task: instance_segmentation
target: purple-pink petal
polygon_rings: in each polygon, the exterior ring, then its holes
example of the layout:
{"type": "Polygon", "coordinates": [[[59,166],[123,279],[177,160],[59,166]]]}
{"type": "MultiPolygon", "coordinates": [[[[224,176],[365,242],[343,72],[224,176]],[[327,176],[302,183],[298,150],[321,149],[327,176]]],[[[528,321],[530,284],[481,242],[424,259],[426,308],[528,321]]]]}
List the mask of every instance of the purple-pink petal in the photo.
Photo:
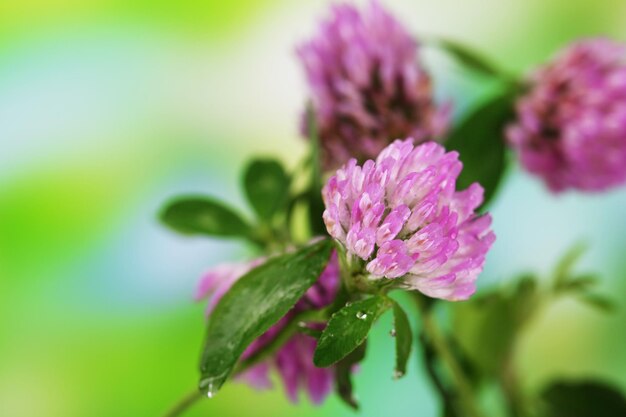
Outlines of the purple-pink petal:
{"type": "Polygon", "coordinates": [[[600,191],[626,182],[626,44],[606,39],[599,38],[579,41],[569,46],[549,63],[535,72],[529,81],[529,91],[517,101],[517,120],[507,128],[508,143],[517,151],[522,166],[528,171],[541,177],[553,193],[573,189],[589,192],[600,191]]]}
{"type": "Polygon", "coordinates": [[[478,216],[475,211],[483,200],[483,188],[476,183],[463,191],[456,191],[456,180],[462,169],[457,152],[447,152],[440,144],[429,142],[415,146],[410,138],[402,141],[397,140],[381,151],[376,161],[367,161],[362,170],[353,160],[340,169],[329,180],[322,193],[327,208],[324,217],[329,234],[344,245],[348,253],[365,261],[367,270],[373,279],[387,278],[396,280],[399,287],[416,289],[430,296],[452,300],[466,299],[474,292],[476,278],[482,270],[486,255],[495,238],[490,229],[490,216],[478,216]]]}
{"type": "MultiPolygon", "coordinates": [[[[418,143],[439,138],[446,130],[450,114],[450,104],[438,106],[434,103],[431,79],[419,61],[419,44],[405,27],[377,2],[373,0],[362,11],[349,4],[334,5],[331,10],[331,16],[320,24],[318,35],[296,49],[303,66],[310,89],[321,144],[323,165],[327,169],[335,169],[353,156],[360,162],[373,158],[397,136],[412,137],[418,143]]],[[[308,137],[307,119],[305,115],[302,119],[302,133],[308,137]]]]}

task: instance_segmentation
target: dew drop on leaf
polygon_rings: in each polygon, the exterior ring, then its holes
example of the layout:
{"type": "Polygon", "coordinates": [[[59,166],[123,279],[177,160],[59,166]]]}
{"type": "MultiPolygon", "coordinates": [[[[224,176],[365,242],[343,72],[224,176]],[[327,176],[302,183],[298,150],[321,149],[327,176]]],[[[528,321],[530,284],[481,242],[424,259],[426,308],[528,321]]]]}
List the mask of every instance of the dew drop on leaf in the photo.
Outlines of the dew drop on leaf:
{"type": "Polygon", "coordinates": [[[224,374],[219,377],[215,378],[216,377],[209,377],[201,380],[199,388],[202,390],[206,390],[206,396],[209,398],[213,398],[216,394],[221,384],[225,378],[226,374],[224,374]]]}
{"type": "Polygon", "coordinates": [[[356,313],[356,317],[361,320],[365,320],[367,317],[367,313],[362,311],[360,311],[356,313]]]}

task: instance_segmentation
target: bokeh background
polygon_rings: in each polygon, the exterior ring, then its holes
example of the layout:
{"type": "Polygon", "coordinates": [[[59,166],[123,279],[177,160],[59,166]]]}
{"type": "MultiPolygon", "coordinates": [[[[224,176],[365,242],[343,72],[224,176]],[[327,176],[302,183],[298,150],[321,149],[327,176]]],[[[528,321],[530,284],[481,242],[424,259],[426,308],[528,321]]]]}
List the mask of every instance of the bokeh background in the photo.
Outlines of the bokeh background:
{"type": "MultiPolygon", "coordinates": [[[[277,155],[292,168],[305,150],[296,128],[307,90],[292,48],[311,34],[330,3],[322,1],[248,0],[235,1],[0,0],[0,415],[5,417],[158,416],[197,382],[196,365],[203,329],[203,307],[190,301],[197,277],[212,264],[245,256],[247,249],[234,242],[181,238],[160,227],[155,215],[164,199],[182,192],[203,192],[222,197],[247,212],[238,188],[241,164],[254,154],[277,155]]],[[[478,287],[483,290],[528,271],[547,274],[561,254],[576,241],[588,241],[590,248],[579,267],[602,275],[602,290],[622,303],[626,289],[626,188],[598,195],[550,195],[539,181],[513,168],[492,210],[497,239],[478,287]]],[[[604,35],[626,38],[626,2],[619,0],[384,0],[385,4],[419,35],[438,35],[458,40],[481,50],[502,68],[521,75],[566,43],[581,36],[604,35]]],[[[517,363],[527,388],[538,387],[555,375],[601,377],[626,388],[626,307],[608,316],[571,301],[561,301],[544,312],[524,336],[517,363]]],[[[410,363],[411,372],[399,382],[391,379],[393,358],[388,319],[378,325],[355,385],[365,416],[436,416],[437,402],[415,356],[410,363]]],[[[187,416],[353,416],[335,397],[316,409],[304,398],[299,406],[289,405],[279,387],[270,392],[255,392],[243,385],[229,384],[219,395],[194,407],[187,416]]],[[[462,70],[435,50],[425,49],[424,56],[434,75],[440,99],[454,101],[457,117],[490,92],[489,82],[462,70]]]]}

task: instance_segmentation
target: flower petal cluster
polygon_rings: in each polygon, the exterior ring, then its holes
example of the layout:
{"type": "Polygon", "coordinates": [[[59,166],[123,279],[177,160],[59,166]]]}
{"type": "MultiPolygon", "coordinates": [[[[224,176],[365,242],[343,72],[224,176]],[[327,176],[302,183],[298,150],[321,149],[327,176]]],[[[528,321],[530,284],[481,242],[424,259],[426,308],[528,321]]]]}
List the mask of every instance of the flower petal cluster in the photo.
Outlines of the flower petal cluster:
{"type": "MultiPolygon", "coordinates": [[[[331,18],[322,23],[317,36],[298,48],[298,54],[304,67],[310,89],[322,151],[323,164],[326,169],[335,169],[352,157],[361,162],[374,157],[396,137],[413,137],[417,143],[435,139],[445,131],[448,123],[450,106],[437,107],[433,100],[431,79],[418,60],[418,44],[405,27],[386,11],[375,0],[361,12],[352,5],[344,4],[333,6],[331,18]]],[[[308,134],[305,122],[303,133],[308,134]]]]}
{"type": "MultiPolygon", "coordinates": [[[[334,368],[316,368],[312,361],[317,342],[310,336],[298,333],[290,338],[272,357],[250,368],[237,377],[258,389],[271,388],[270,372],[274,369],[278,372],[284,384],[287,395],[292,402],[297,402],[300,389],[306,391],[313,403],[318,404],[322,402],[333,388],[334,368]]],[[[340,284],[339,267],[336,253],[332,254],[328,264],[315,284],[310,288],[289,313],[251,344],[242,355],[242,359],[249,358],[276,338],[297,314],[306,311],[324,308],[333,302],[340,284]]],[[[207,315],[209,315],[221,298],[237,280],[255,267],[266,261],[263,257],[246,263],[224,264],[209,270],[200,280],[195,296],[196,300],[208,299],[207,315]]],[[[324,326],[314,322],[311,326],[324,326]]]]}
{"type": "Polygon", "coordinates": [[[573,44],[560,53],[554,60],[536,71],[531,78],[529,91],[517,102],[517,120],[507,130],[508,141],[518,153],[522,165],[530,172],[539,175],[553,192],[575,189],[586,191],[599,191],[623,183],[626,179],[626,45],[606,39],[597,38],[584,40],[573,44]]]}
{"type": "Polygon", "coordinates": [[[483,200],[483,188],[475,183],[460,193],[455,190],[456,180],[462,168],[456,152],[446,152],[442,146],[434,142],[413,146],[413,139],[395,141],[381,152],[376,161],[368,160],[360,167],[353,158],[333,175],[322,190],[325,204],[324,220],[329,234],[343,244],[349,254],[364,261],[366,270],[373,279],[394,279],[397,286],[421,291],[428,296],[450,300],[464,300],[475,292],[475,281],[483,266],[486,254],[495,239],[495,235],[490,229],[491,218],[489,214],[479,215],[474,212],[483,200]]]}

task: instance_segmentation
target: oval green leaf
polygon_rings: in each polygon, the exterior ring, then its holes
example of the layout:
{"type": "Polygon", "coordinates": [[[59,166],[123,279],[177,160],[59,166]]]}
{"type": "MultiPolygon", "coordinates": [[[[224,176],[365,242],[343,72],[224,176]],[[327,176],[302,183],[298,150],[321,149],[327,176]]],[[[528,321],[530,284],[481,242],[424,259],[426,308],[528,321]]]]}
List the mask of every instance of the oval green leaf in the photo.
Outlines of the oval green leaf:
{"type": "Polygon", "coordinates": [[[266,331],[288,312],[303,295],[309,287],[315,283],[328,261],[333,246],[331,240],[325,239],[292,253],[276,257],[254,269],[238,280],[219,302],[211,314],[200,365],[201,374],[200,389],[212,395],[221,387],[232,371],[242,353],[254,340],[266,331]]]}
{"type": "Polygon", "coordinates": [[[407,363],[410,356],[413,336],[407,315],[400,305],[395,301],[393,304],[394,328],[393,333],[395,337],[396,345],[396,364],[394,372],[394,378],[400,378],[406,374],[407,363]]]}
{"type": "Polygon", "coordinates": [[[160,218],[163,223],[172,229],[180,233],[195,235],[205,235],[219,237],[247,237],[251,235],[252,228],[236,213],[232,209],[220,202],[209,197],[199,196],[187,196],[177,198],[166,205],[160,213],[160,218]]]}
{"type": "Polygon", "coordinates": [[[290,179],[288,175],[281,164],[277,161],[269,159],[258,159],[250,162],[245,171],[243,180],[246,194],[248,201],[261,220],[269,220],[279,211],[284,208],[287,202],[289,189],[290,179]]]}
{"type": "Polygon", "coordinates": [[[391,305],[389,299],[382,296],[373,296],[373,297],[355,302],[344,307],[332,315],[319,340],[313,359],[314,364],[319,367],[327,367],[341,360],[364,342],[373,324],[391,305]]]}

